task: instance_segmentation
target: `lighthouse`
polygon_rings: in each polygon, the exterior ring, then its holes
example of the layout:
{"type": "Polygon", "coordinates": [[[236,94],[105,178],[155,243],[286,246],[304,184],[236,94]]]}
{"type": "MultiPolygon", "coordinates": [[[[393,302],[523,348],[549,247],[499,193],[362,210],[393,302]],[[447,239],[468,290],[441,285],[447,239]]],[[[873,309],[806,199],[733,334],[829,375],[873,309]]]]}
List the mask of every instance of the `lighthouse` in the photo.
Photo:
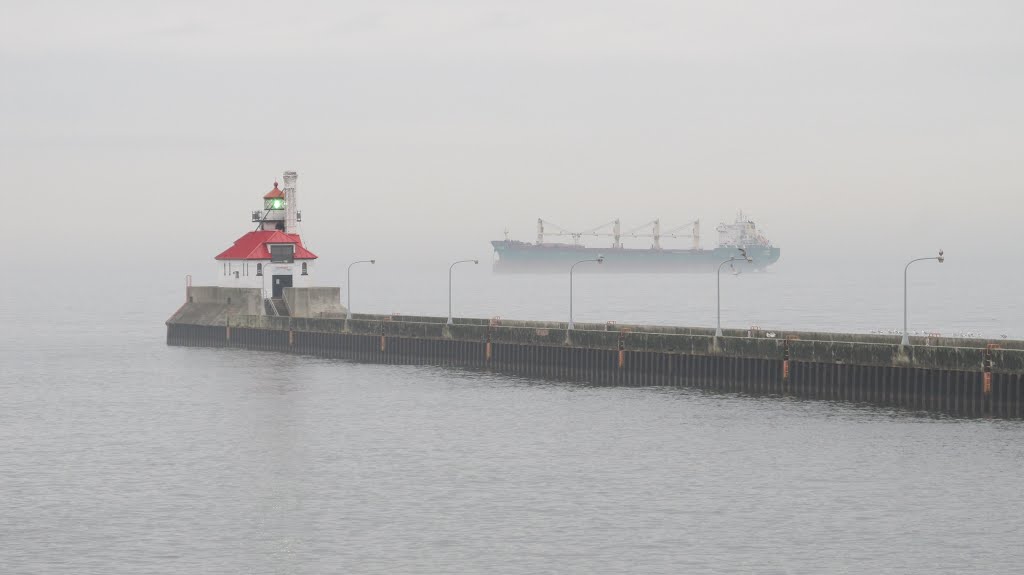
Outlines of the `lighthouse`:
{"type": "Polygon", "coordinates": [[[317,256],[304,247],[298,227],[302,215],[297,209],[296,172],[290,171],[283,174],[284,190],[280,189],[278,182],[274,182],[273,189],[263,196],[263,209],[253,211],[251,220],[255,225],[255,229],[246,233],[236,240],[233,245],[216,256],[218,286],[228,288],[260,288],[263,299],[282,299],[286,288],[307,288],[313,285],[313,269],[317,256]]]}
{"type": "Polygon", "coordinates": [[[344,318],[346,310],[340,303],[340,287],[315,286],[313,267],[318,257],[304,246],[298,227],[302,214],[297,210],[296,173],[291,171],[283,174],[283,189],[276,181],[270,192],[263,195],[261,209],[252,212],[253,229],[240,237],[228,248],[216,256],[217,285],[192,285],[191,275],[186,276],[186,301],[167,323],[182,322],[190,325],[224,327],[230,335],[232,325],[244,322],[281,321],[268,319],[264,316],[308,318],[344,318]]]}

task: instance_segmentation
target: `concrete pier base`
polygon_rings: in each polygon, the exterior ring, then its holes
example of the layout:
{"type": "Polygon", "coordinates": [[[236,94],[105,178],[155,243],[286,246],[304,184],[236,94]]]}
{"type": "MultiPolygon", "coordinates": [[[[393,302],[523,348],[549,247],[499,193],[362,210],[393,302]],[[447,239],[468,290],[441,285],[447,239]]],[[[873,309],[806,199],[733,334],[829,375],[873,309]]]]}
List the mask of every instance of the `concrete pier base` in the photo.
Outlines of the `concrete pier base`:
{"type": "Polygon", "coordinates": [[[1024,418],[1024,341],[932,340],[930,345],[901,346],[885,336],[791,332],[775,338],[749,336],[747,331],[728,332],[716,339],[711,329],[651,326],[619,326],[613,330],[602,324],[579,324],[570,332],[563,323],[502,320],[499,326],[486,319],[463,318],[448,326],[445,318],[358,315],[349,320],[320,317],[285,317],[263,316],[205,309],[199,315],[178,313],[167,322],[167,344],[179,346],[225,347],[300,354],[373,363],[448,366],[599,385],[693,387],[721,393],[779,396],[886,406],[905,410],[973,417],[1024,418]]]}

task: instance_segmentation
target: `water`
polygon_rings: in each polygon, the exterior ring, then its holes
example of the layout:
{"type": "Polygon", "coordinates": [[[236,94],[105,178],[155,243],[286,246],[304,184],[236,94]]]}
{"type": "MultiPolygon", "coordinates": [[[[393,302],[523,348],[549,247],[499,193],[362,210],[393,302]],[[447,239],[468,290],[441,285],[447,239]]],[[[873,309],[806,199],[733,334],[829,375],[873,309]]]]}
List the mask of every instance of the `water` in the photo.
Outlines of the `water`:
{"type": "MultiPolygon", "coordinates": [[[[692,390],[597,388],[430,367],[382,366],[247,351],[167,348],[162,323],[182,297],[173,279],[139,276],[104,297],[83,287],[14,288],[3,293],[0,340],[0,542],[0,572],[7,573],[899,573],[1014,573],[1024,559],[1021,472],[1024,467],[1024,423],[951,419],[842,404],[708,394],[692,390]]],[[[654,284],[629,293],[627,280],[587,277],[581,286],[581,319],[645,319],[675,299],[668,324],[694,310],[707,312],[706,298],[683,298],[654,284]]],[[[558,316],[562,301],[544,295],[558,280],[524,279],[506,282],[465,274],[462,308],[477,315],[558,316]]],[[[807,329],[823,319],[799,309],[828,309],[831,303],[811,300],[796,279],[766,275],[752,299],[778,301],[769,318],[807,329]]],[[[438,278],[411,280],[406,312],[444,313],[447,300],[427,297],[438,278]]],[[[939,323],[957,317],[933,291],[918,318],[939,323]]],[[[851,312],[837,317],[849,329],[883,320],[890,310],[883,305],[875,316],[851,312]]],[[[865,281],[840,291],[853,308],[878,290],[865,281]]],[[[1003,332],[1023,324],[1011,308],[980,327],[1003,332]]],[[[377,286],[362,295],[364,307],[384,307],[392,293],[377,286]]],[[[665,280],[704,286],[708,277],[665,280]]],[[[758,308],[748,302],[730,308],[735,315],[758,308]]]]}

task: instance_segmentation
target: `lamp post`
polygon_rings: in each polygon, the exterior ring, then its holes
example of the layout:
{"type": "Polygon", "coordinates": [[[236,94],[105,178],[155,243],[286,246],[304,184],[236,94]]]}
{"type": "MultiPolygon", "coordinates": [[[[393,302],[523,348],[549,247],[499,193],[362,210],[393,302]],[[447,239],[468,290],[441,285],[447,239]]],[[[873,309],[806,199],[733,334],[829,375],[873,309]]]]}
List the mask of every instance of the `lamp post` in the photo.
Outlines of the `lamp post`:
{"type": "Polygon", "coordinates": [[[351,269],[355,264],[364,263],[375,264],[375,259],[371,259],[369,260],[361,260],[350,263],[347,268],[347,276],[346,285],[347,301],[346,320],[352,320],[351,303],[351,291],[350,287],[351,279],[351,269]]]}
{"type": "Polygon", "coordinates": [[[573,271],[577,264],[589,262],[596,262],[599,264],[603,263],[604,257],[603,255],[599,255],[596,259],[586,259],[575,262],[570,268],[570,286],[569,317],[568,330],[574,330],[573,311],[573,271]]]}
{"type": "Polygon", "coordinates": [[[723,262],[718,266],[717,275],[717,284],[716,288],[717,294],[717,325],[715,334],[715,338],[722,337],[721,321],[720,290],[720,273],[725,264],[728,264],[734,261],[741,260],[751,263],[753,260],[747,254],[744,248],[740,247],[738,249],[742,257],[736,258],[738,257],[733,256],[723,262]]]}
{"type": "Polygon", "coordinates": [[[910,345],[908,333],[907,320],[908,315],[907,311],[908,305],[908,272],[910,265],[916,262],[928,260],[936,260],[940,263],[944,263],[944,252],[940,249],[937,257],[931,257],[917,258],[910,261],[906,264],[904,272],[904,322],[903,333],[901,342],[901,346],[908,346],[910,345]]]}
{"type": "Polygon", "coordinates": [[[479,259],[468,259],[464,260],[460,260],[452,263],[449,269],[449,310],[447,322],[447,325],[453,325],[452,302],[452,271],[455,266],[462,263],[467,263],[472,262],[474,265],[479,263],[479,259]]]}

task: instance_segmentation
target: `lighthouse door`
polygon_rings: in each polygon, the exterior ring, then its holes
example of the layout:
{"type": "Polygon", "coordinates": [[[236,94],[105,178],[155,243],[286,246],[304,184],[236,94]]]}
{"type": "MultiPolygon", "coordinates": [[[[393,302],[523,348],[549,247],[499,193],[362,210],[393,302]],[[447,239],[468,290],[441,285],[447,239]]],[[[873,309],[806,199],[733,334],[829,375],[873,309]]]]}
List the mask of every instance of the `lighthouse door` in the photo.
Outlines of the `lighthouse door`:
{"type": "Polygon", "coordinates": [[[272,297],[275,298],[279,298],[283,297],[283,289],[287,287],[292,287],[293,278],[292,275],[272,275],[273,284],[272,297]]]}

